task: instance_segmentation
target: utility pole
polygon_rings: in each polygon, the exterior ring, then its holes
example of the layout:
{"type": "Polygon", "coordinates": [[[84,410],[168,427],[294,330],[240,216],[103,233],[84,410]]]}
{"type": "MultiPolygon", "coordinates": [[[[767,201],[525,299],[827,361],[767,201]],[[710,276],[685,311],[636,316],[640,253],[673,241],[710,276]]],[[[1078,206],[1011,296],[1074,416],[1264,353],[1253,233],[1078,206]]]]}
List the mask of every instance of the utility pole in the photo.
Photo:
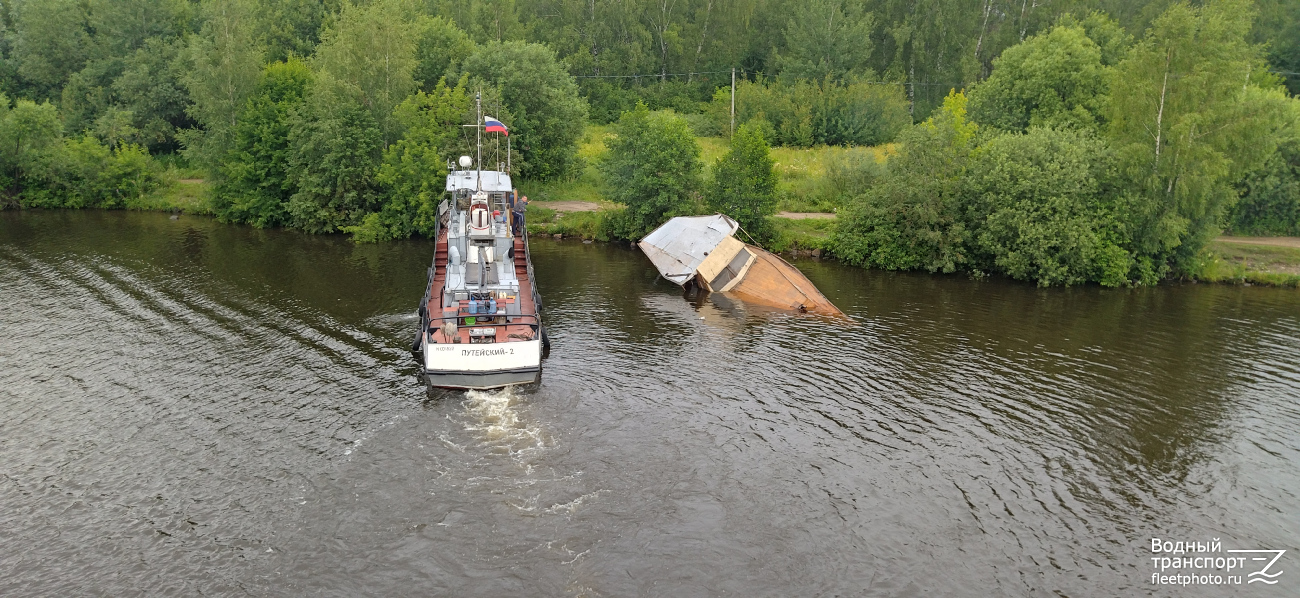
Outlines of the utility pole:
{"type": "Polygon", "coordinates": [[[735,67],[732,67],[731,72],[731,122],[730,126],[732,135],[734,135],[735,125],[735,67]]]}

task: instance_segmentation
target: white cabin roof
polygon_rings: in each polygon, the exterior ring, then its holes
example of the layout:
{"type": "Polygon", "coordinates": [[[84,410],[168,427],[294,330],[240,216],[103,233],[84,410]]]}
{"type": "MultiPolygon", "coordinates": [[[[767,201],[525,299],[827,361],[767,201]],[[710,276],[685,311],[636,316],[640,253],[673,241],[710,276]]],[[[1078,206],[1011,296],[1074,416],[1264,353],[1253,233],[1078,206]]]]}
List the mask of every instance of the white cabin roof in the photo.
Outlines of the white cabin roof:
{"type": "Polygon", "coordinates": [[[499,171],[453,171],[447,177],[446,191],[467,190],[473,191],[479,189],[476,176],[481,172],[482,176],[482,190],[486,192],[507,192],[513,189],[510,175],[499,171]]]}
{"type": "Polygon", "coordinates": [[[733,235],[739,226],[733,219],[721,214],[710,216],[684,217],[673,218],[641,240],[638,245],[665,278],[681,286],[692,277],[709,252],[713,251],[724,239],[733,235]]]}

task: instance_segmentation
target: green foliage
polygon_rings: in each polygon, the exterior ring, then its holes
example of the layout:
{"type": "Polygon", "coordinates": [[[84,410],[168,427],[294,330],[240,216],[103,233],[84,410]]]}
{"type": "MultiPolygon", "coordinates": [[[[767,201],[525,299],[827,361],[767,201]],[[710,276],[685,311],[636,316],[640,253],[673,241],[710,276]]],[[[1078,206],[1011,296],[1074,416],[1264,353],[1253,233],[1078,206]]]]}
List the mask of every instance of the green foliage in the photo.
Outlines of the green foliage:
{"type": "Polygon", "coordinates": [[[974,87],[970,94],[970,110],[972,119],[980,124],[1010,131],[1023,131],[1031,126],[1094,128],[1100,123],[1107,92],[1107,74],[1103,66],[1101,48],[1087,36],[1083,27],[1062,25],[1006,50],[994,63],[993,71],[988,79],[974,87]]]}
{"type": "Polygon", "coordinates": [[[1099,11],[1093,11],[1081,20],[1070,14],[1065,15],[1058,21],[1058,25],[1068,27],[1075,26],[1082,27],[1089,39],[1097,45],[1101,53],[1101,63],[1105,66],[1113,66],[1119,63],[1126,55],[1129,48],[1133,42],[1133,36],[1124,29],[1116,20],[1106,13],[1099,11]]]}
{"type": "Polygon", "coordinates": [[[1202,247],[1218,233],[1223,210],[1234,198],[1233,182],[1262,163],[1276,149],[1277,137],[1270,134],[1284,120],[1288,99],[1273,87],[1273,80],[1264,71],[1259,49],[1245,41],[1251,25],[1252,11],[1248,3],[1232,0],[1222,0],[1197,8],[1176,4],[1156,19],[1149,33],[1116,68],[1111,84],[1110,137],[1120,157],[1121,168],[1137,196],[1132,213],[1135,254],[1149,257],[1148,267],[1156,277],[1170,270],[1185,274],[1202,247]]]}
{"type": "Polygon", "coordinates": [[[777,200],[776,191],[778,178],[773,169],[774,163],[760,129],[751,123],[742,126],[732,138],[730,151],[718,159],[713,169],[713,178],[706,194],[706,203],[710,211],[723,213],[733,218],[751,235],[759,240],[772,237],[772,228],[767,218],[775,213],[777,200]]]}
{"type": "Polygon", "coordinates": [[[94,122],[93,134],[112,149],[122,144],[138,142],[140,137],[140,132],[132,124],[135,119],[133,112],[129,110],[120,109],[115,106],[110,106],[107,111],[94,122]]]}
{"type": "Polygon", "coordinates": [[[60,96],[62,88],[73,74],[81,70],[90,56],[92,41],[84,26],[88,17],[85,4],[76,0],[25,1],[12,10],[16,27],[13,52],[18,72],[28,87],[30,97],[37,99],[56,99],[60,96]]]}
{"type": "Polygon", "coordinates": [[[1273,155],[1261,167],[1250,172],[1237,186],[1242,197],[1228,213],[1229,229],[1236,235],[1279,235],[1300,236],[1300,139],[1292,138],[1283,143],[1273,155]]]}
{"type": "Polygon", "coordinates": [[[33,183],[33,172],[40,170],[42,165],[48,161],[48,155],[55,150],[60,142],[61,126],[56,107],[47,102],[39,104],[28,100],[19,99],[11,109],[7,97],[0,93],[0,168],[0,182],[4,183],[6,204],[16,203],[21,194],[33,183]]]}
{"type": "Polygon", "coordinates": [[[889,173],[865,195],[841,211],[837,228],[831,240],[832,251],[848,263],[891,270],[924,269],[933,272],[953,272],[966,267],[970,260],[968,245],[970,236],[964,217],[964,201],[968,195],[969,182],[965,176],[974,150],[976,126],[966,119],[966,97],[959,93],[952,93],[936,116],[902,133],[898,155],[891,159],[889,173]]]}
{"type": "Polygon", "coordinates": [[[311,55],[319,40],[324,23],[340,9],[343,0],[262,0],[257,3],[255,36],[259,44],[264,47],[267,60],[274,62],[285,62],[291,57],[303,58],[311,55]]]}
{"type": "Polygon", "coordinates": [[[518,42],[492,42],[482,46],[462,63],[462,72],[499,90],[506,109],[513,113],[513,122],[507,123],[516,139],[514,164],[521,177],[543,180],[565,178],[576,174],[581,165],[576,155],[577,145],[587,118],[587,105],[579,95],[573,77],[566,72],[556,58],[554,52],[541,44],[518,42]]]}
{"type": "Polygon", "coordinates": [[[1108,286],[1126,286],[1134,263],[1131,255],[1119,245],[1125,240],[1123,194],[1115,188],[1117,180],[1113,156],[1103,141],[1085,133],[1034,127],[1025,134],[1002,134],[982,145],[968,173],[971,197],[965,204],[977,268],[1003,272],[1015,279],[1036,281],[1040,286],[1069,285],[1092,281],[1108,286]]]}
{"type": "MultiPolygon", "coordinates": [[[[137,130],[138,142],[154,152],[171,152],[177,149],[176,130],[193,126],[194,122],[185,111],[190,99],[182,83],[182,74],[180,57],[185,47],[182,40],[165,41],[161,38],[150,38],[124,59],[122,72],[110,85],[111,96],[121,110],[130,111],[132,118],[131,126],[137,130]]],[[[69,99],[65,93],[65,107],[69,99]]]]}
{"type": "Polygon", "coordinates": [[[92,136],[66,139],[44,156],[45,160],[36,176],[42,184],[37,188],[29,190],[24,199],[24,205],[34,207],[86,208],[124,208],[134,201],[140,200],[160,185],[161,179],[157,168],[143,148],[137,145],[123,144],[111,150],[92,136]]]}
{"type": "Polygon", "coordinates": [[[382,156],[382,131],[362,102],[363,94],[356,86],[319,73],[300,110],[295,111],[289,136],[292,153],[289,160],[290,182],[296,189],[286,206],[290,225],[312,233],[331,232],[360,223],[375,206],[377,191],[374,178],[382,156]]]}
{"type": "Polygon", "coordinates": [[[185,54],[186,70],[182,80],[192,102],[186,111],[202,127],[202,131],[190,130],[180,136],[190,160],[205,167],[212,173],[219,173],[219,164],[233,145],[238,116],[260,76],[262,54],[254,39],[253,8],[250,0],[204,0],[202,7],[204,24],[199,34],[191,37],[185,54]]]}
{"type": "Polygon", "coordinates": [[[784,47],[777,52],[775,63],[782,78],[789,81],[829,81],[840,82],[857,77],[874,75],[868,64],[872,51],[871,34],[875,25],[873,16],[861,3],[844,0],[811,0],[790,17],[784,31],[784,47]]]}
{"type": "Polygon", "coordinates": [[[333,25],[322,34],[321,44],[316,48],[315,63],[319,69],[337,81],[346,83],[361,91],[360,101],[370,112],[381,133],[384,147],[398,139],[398,124],[393,116],[393,109],[417,88],[414,73],[417,67],[416,48],[420,25],[410,20],[415,8],[406,0],[378,0],[366,5],[344,4],[333,25]]]}
{"type": "Polygon", "coordinates": [[[302,104],[314,76],[305,63],[297,59],[270,64],[263,70],[259,83],[239,116],[235,134],[234,147],[221,163],[222,176],[216,187],[212,208],[217,217],[228,222],[245,222],[258,227],[280,226],[289,222],[285,205],[295,191],[289,166],[293,151],[290,145],[290,117],[302,104]]]}
{"type": "Polygon", "coordinates": [[[632,111],[624,113],[615,127],[615,137],[607,143],[610,152],[600,165],[608,189],[607,196],[628,207],[608,219],[603,233],[612,238],[639,239],[670,218],[691,212],[700,184],[700,176],[703,166],[700,159],[701,150],[684,119],[667,112],[651,113],[643,103],[632,111]]]}
{"type": "Polygon", "coordinates": [[[416,52],[417,65],[413,74],[421,89],[431,91],[443,77],[452,75],[459,66],[461,62],[475,51],[476,47],[472,39],[452,22],[442,17],[435,17],[420,23],[416,52]]]}
{"type": "Polygon", "coordinates": [[[19,99],[11,109],[8,98],[0,93],[0,176],[0,206],[59,207],[123,207],[157,188],[161,184],[158,169],[142,146],[120,143],[112,150],[91,136],[67,139],[61,137],[61,124],[57,110],[52,104],[19,99]]]}
{"type": "Polygon", "coordinates": [[[435,86],[431,93],[418,92],[396,107],[395,116],[405,129],[404,137],[387,148],[375,180],[385,188],[386,198],[378,212],[367,215],[360,225],[343,228],[359,242],[377,242],[419,234],[433,237],[437,217],[436,208],[443,196],[448,150],[457,147],[458,128],[466,112],[472,108],[472,101],[466,88],[466,79],[462,78],[455,87],[449,87],[444,79],[435,86]]]}
{"type": "MultiPolygon", "coordinates": [[[[899,132],[911,122],[906,103],[899,86],[869,84],[864,82],[846,84],[799,81],[792,83],[759,79],[755,82],[739,82],[736,91],[736,124],[755,121],[757,126],[765,130],[765,137],[776,146],[809,147],[816,145],[873,145],[892,141],[899,132]]],[[[725,88],[718,90],[708,110],[721,131],[730,127],[730,90],[725,88]]]]}

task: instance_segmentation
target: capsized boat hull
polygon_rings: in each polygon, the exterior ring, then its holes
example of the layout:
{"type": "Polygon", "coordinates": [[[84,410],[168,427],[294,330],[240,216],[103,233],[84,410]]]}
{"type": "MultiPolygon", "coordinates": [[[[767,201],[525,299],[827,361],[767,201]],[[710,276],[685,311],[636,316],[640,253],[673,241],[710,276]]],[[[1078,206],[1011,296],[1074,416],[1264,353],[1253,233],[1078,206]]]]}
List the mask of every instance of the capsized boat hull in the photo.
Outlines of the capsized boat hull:
{"type": "Polygon", "coordinates": [[[706,291],[731,294],[744,301],[785,310],[835,316],[843,316],[842,312],[828,300],[802,272],[781,258],[761,248],[741,242],[732,236],[739,229],[735,221],[720,214],[712,216],[675,217],[645,237],[638,245],[665,278],[681,286],[691,281],[706,291]]]}

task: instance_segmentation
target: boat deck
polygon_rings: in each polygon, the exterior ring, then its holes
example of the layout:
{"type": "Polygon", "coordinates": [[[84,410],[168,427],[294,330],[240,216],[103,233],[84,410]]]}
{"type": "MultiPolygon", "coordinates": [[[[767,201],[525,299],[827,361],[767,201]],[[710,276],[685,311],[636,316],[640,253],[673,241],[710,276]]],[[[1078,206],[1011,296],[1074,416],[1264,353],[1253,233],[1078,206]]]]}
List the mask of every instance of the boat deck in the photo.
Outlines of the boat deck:
{"type": "MultiPolygon", "coordinates": [[[[471,343],[470,329],[492,327],[497,329],[496,342],[511,342],[535,340],[534,328],[540,323],[533,297],[532,282],[528,276],[525,241],[522,237],[514,237],[514,252],[512,260],[519,287],[519,314],[506,317],[508,324],[498,324],[487,322],[465,323],[465,318],[469,317],[494,319],[492,315],[467,313],[468,301],[461,300],[455,307],[443,308],[442,301],[447,270],[448,250],[447,231],[443,230],[437,241],[434,262],[435,271],[429,294],[427,309],[431,319],[430,326],[434,331],[430,336],[431,342],[444,343],[471,343]],[[448,338],[441,328],[442,324],[452,319],[459,319],[460,323],[455,338],[448,338]]],[[[498,301],[503,304],[509,304],[515,300],[498,301]]]]}

